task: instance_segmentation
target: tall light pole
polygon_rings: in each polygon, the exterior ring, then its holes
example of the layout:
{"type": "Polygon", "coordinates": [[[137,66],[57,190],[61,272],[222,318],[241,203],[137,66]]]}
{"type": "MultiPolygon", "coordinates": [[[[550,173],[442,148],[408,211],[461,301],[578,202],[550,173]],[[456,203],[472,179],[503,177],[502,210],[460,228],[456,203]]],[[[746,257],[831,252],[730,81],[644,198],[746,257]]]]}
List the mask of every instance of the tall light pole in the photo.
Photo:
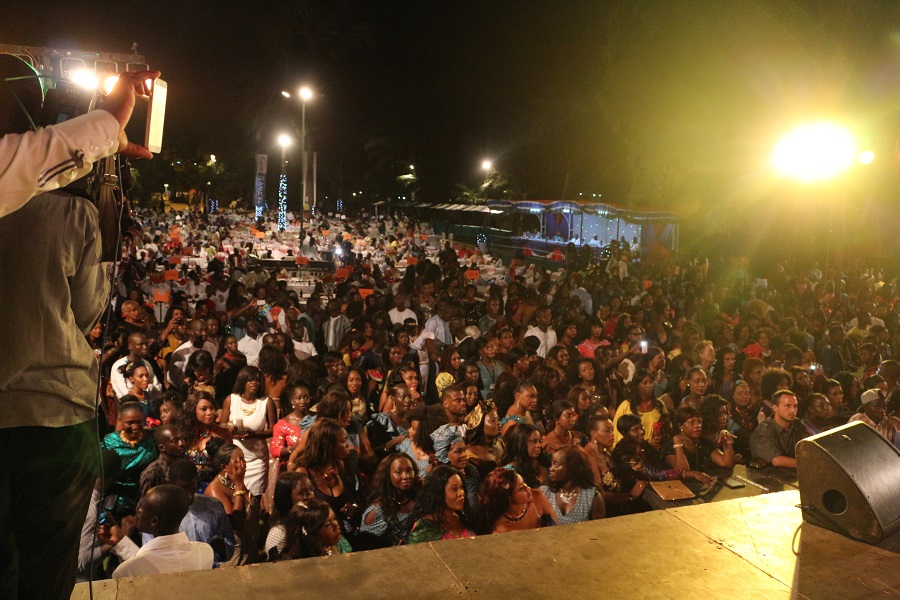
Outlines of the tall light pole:
{"type": "Polygon", "coordinates": [[[307,86],[302,86],[299,91],[299,95],[301,102],[301,145],[302,167],[302,205],[301,210],[305,211],[308,205],[307,183],[308,181],[308,161],[307,142],[306,119],[306,103],[313,98],[313,92],[311,88],[307,86]]]}
{"type": "Polygon", "coordinates": [[[286,227],[287,197],[286,151],[292,142],[291,138],[286,134],[282,134],[278,136],[277,141],[282,150],[281,159],[281,169],[279,177],[278,194],[278,221],[277,219],[278,228],[283,231],[286,227]]]}

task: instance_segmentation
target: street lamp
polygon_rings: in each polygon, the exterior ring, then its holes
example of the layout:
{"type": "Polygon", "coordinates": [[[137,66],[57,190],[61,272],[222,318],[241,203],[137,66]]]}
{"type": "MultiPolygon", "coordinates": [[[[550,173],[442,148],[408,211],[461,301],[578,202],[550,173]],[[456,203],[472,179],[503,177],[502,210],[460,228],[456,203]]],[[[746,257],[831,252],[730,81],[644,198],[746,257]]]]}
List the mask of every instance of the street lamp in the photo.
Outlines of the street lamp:
{"type": "MultiPolygon", "coordinates": [[[[313,98],[313,92],[311,88],[307,86],[303,86],[298,90],[302,108],[301,113],[301,146],[302,168],[302,200],[301,211],[306,210],[308,199],[307,189],[308,173],[307,133],[306,130],[306,103],[313,98]]],[[[313,198],[313,206],[315,203],[315,198],[313,198]]]]}
{"type": "Polygon", "coordinates": [[[481,166],[482,170],[489,172],[493,169],[493,164],[491,160],[486,159],[482,161],[481,166]]]}
{"type": "Polygon", "coordinates": [[[281,170],[279,178],[278,193],[278,228],[283,231],[286,227],[287,189],[287,182],[286,167],[287,163],[286,156],[286,150],[292,143],[291,137],[286,134],[280,134],[277,139],[277,143],[281,146],[282,150],[281,163],[281,170]]]}

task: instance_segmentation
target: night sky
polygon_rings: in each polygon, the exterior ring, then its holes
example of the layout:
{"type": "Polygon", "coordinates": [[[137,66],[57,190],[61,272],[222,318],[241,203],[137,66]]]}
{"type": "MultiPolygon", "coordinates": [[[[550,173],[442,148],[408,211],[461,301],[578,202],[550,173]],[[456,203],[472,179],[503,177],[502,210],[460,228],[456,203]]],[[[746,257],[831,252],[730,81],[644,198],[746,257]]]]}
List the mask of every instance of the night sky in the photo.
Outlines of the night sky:
{"type": "MultiPolygon", "coordinates": [[[[771,183],[761,174],[776,136],[799,119],[824,116],[846,120],[856,128],[864,144],[892,155],[898,138],[898,95],[900,76],[900,2],[893,0],[853,0],[564,1],[328,0],[322,1],[83,3],[46,14],[39,4],[0,7],[0,43],[127,52],[133,42],[169,83],[166,141],[175,152],[213,153],[249,187],[253,152],[278,153],[273,140],[279,131],[299,126],[298,102],[285,100],[279,92],[307,83],[320,95],[307,106],[312,146],[319,151],[320,196],[363,191],[368,199],[401,193],[395,180],[414,162],[420,183],[419,199],[447,202],[461,185],[478,186],[481,160],[489,157],[508,178],[514,194],[531,198],[577,198],[602,193],[604,201],[695,211],[726,202],[737,204],[772,195],[771,183]]],[[[864,188],[866,194],[897,193],[897,159],[887,155],[864,188]]]]}

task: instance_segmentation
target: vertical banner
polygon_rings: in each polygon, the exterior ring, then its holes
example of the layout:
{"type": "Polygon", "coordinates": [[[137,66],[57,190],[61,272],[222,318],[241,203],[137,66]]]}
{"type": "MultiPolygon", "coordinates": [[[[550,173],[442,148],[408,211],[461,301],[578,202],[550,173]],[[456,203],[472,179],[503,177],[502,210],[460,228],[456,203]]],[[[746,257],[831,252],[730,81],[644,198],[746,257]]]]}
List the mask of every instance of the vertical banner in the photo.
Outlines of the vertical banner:
{"type": "Polygon", "coordinates": [[[261,218],[263,212],[265,208],[265,182],[267,170],[267,154],[256,154],[256,173],[254,197],[255,215],[257,219],[261,218]]]}

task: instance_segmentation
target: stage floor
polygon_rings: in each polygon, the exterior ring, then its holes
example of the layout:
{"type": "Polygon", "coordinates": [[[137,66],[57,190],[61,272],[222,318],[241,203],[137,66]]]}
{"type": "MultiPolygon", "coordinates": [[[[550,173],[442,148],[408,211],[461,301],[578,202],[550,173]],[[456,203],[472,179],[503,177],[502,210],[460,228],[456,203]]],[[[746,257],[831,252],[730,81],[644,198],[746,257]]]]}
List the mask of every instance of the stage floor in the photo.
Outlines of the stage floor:
{"type": "MultiPolygon", "coordinates": [[[[674,598],[784,598],[825,599],[900,598],[900,534],[875,547],[802,522],[797,490],[665,510],[565,527],[411,546],[325,558],[247,566],[240,568],[100,582],[93,585],[96,600],[166,598],[188,598],[195,600],[294,598],[333,600],[445,598],[623,598],[668,600],[674,598]]],[[[78,584],[72,599],[88,600],[88,584],[78,584]]]]}

